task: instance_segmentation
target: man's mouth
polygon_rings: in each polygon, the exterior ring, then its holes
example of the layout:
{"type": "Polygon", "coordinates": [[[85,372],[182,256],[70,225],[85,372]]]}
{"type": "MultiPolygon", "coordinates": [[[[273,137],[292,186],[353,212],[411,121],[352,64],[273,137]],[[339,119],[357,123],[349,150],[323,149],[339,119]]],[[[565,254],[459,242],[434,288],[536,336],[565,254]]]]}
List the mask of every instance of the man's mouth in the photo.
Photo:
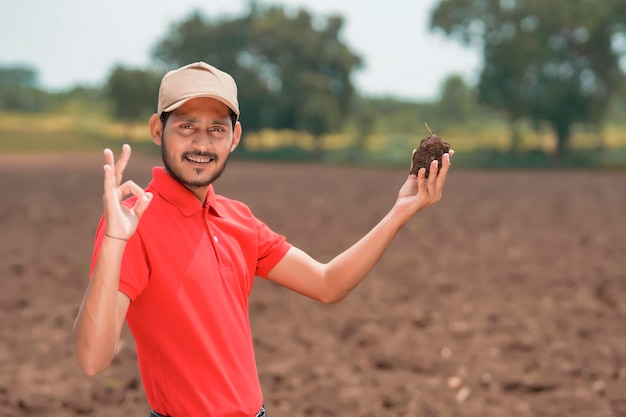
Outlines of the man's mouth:
{"type": "Polygon", "coordinates": [[[185,157],[187,160],[191,162],[204,164],[212,162],[216,160],[217,159],[211,156],[188,155],[187,155],[185,157]]]}

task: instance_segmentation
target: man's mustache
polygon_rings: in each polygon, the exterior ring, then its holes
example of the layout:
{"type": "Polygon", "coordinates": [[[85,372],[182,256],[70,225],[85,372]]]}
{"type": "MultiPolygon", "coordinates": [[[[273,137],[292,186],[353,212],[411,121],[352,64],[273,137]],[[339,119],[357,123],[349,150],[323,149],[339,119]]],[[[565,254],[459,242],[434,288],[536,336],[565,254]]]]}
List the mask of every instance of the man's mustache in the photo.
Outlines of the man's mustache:
{"type": "Polygon", "coordinates": [[[219,158],[218,155],[212,152],[187,152],[183,154],[183,158],[191,157],[210,158],[216,161],[217,162],[219,158]]]}

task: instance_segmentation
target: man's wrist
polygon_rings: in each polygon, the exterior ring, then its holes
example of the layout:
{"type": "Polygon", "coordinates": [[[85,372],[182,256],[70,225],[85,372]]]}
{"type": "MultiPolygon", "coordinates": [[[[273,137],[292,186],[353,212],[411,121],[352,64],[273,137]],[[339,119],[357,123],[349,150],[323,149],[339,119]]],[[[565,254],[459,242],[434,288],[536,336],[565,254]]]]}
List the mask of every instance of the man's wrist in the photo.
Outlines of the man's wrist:
{"type": "Polygon", "coordinates": [[[127,238],[125,238],[114,236],[106,232],[105,231],[104,236],[109,238],[112,239],[121,241],[128,242],[129,239],[127,238]]]}

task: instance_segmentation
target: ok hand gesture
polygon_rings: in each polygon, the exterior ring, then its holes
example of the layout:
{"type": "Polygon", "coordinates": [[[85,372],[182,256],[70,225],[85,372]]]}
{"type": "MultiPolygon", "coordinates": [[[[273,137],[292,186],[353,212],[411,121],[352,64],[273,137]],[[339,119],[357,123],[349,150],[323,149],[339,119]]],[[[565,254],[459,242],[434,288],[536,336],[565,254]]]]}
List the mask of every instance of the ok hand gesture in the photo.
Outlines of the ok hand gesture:
{"type": "Polygon", "coordinates": [[[130,158],[131,152],[130,145],[124,144],[122,150],[119,161],[115,164],[113,152],[109,149],[104,150],[105,165],[104,166],[104,189],[103,202],[106,221],[106,228],[105,235],[114,239],[123,240],[128,240],[136,230],[140,217],[148,207],[152,199],[152,193],[146,192],[134,182],[129,180],[122,184],[123,173],[130,158]],[[137,197],[136,202],[130,209],[122,204],[123,199],[129,195],[133,195],[137,197]]]}

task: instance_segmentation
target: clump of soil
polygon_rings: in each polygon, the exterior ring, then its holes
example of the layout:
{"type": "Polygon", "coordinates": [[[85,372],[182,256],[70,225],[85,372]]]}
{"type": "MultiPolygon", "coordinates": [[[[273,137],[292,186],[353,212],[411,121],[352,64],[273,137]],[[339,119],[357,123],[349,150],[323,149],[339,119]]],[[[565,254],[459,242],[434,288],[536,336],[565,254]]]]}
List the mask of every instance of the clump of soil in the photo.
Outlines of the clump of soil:
{"type": "Polygon", "coordinates": [[[426,170],[425,176],[427,179],[429,175],[430,165],[433,160],[437,159],[440,167],[442,166],[442,155],[450,151],[450,145],[439,136],[426,125],[431,135],[421,140],[420,145],[413,154],[412,159],[412,164],[410,172],[412,174],[417,174],[420,168],[425,168],[426,170]]]}

